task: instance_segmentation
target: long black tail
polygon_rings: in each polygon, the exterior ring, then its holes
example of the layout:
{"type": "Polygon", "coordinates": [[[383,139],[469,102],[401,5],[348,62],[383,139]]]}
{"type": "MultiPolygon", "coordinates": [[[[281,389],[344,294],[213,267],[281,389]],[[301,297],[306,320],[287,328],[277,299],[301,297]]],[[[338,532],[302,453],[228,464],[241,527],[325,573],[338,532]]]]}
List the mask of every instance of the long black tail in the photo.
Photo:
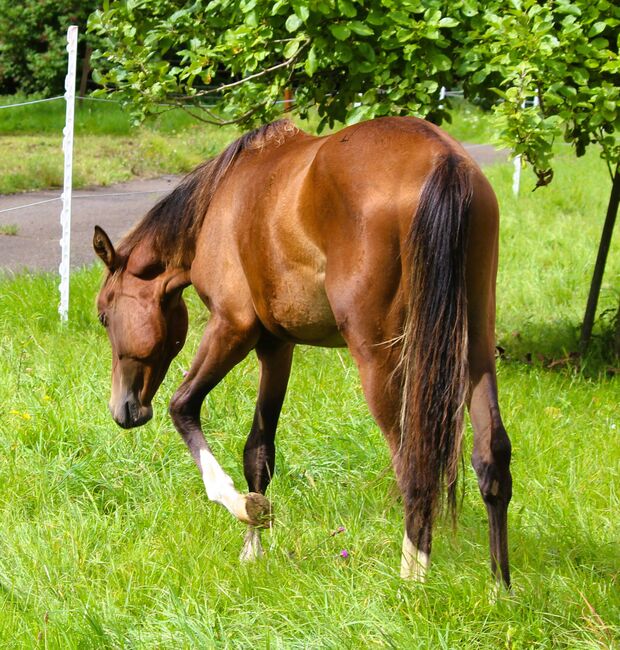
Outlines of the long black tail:
{"type": "MultiPolygon", "coordinates": [[[[407,242],[408,261],[410,272],[408,320],[405,327],[402,358],[402,391],[400,471],[401,487],[409,506],[409,512],[432,515],[438,505],[444,481],[447,487],[448,505],[454,517],[456,506],[456,489],[468,376],[467,347],[466,255],[469,213],[472,196],[472,185],[467,162],[457,154],[450,152],[439,160],[424,185],[416,214],[412,222],[407,242]]],[[[424,517],[417,517],[418,524],[422,525],[424,517]]],[[[419,533],[414,520],[414,535],[419,533]]]]}

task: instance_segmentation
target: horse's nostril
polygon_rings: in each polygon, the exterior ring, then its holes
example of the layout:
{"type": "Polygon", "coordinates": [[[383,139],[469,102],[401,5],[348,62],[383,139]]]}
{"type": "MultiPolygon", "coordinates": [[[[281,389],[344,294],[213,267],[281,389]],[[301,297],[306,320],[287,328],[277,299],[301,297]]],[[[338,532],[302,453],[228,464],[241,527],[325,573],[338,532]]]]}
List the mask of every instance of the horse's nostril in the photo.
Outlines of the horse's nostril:
{"type": "Polygon", "coordinates": [[[133,396],[129,396],[128,398],[121,402],[115,407],[111,402],[109,406],[110,411],[115,422],[121,427],[125,429],[130,429],[141,425],[150,420],[152,416],[152,407],[149,405],[144,405],[137,399],[133,396]]]}

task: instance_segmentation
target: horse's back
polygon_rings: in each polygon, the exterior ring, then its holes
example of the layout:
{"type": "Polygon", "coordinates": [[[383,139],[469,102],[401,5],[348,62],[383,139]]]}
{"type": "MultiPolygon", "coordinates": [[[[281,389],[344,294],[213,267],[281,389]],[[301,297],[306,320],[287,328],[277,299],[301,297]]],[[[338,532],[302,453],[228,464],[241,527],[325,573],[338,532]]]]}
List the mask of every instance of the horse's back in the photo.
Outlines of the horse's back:
{"type": "Polygon", "coordinates": [[[461,146],[435,126],[414,118],[385,118],[355,125],[329,136],[316,138],[300,133],[280,143],[245,153],[219,191],[206,219],[197,250],[206,294],[218,293],[218,300],[233,287],[235,310],[253,310],[266,328],[281,338],[321,345],[343,345],[340,333],[354,312],[374,318],[385,337],[396,334],[402,323],[402,268],[403,246],[425,182],[440,157],[455,153],[478,175],[479,171],[461,146]],[[225,268],[227,282],[214,279],[225,268]]]}

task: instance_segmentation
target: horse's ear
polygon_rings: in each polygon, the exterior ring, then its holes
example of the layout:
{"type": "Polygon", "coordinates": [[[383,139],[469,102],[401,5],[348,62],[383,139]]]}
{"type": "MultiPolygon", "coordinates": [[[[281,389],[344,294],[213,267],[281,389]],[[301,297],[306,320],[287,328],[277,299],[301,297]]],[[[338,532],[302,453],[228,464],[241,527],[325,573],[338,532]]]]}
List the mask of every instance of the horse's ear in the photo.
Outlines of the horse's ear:
{"type": "Polygon", "coordinates": [[[94,230],[93,245],[94,250],[110,271],[114,270],[115,264],[117,260],[117,255],[113,245],[110,239],[103,229],[96,225],[94,230]]]}

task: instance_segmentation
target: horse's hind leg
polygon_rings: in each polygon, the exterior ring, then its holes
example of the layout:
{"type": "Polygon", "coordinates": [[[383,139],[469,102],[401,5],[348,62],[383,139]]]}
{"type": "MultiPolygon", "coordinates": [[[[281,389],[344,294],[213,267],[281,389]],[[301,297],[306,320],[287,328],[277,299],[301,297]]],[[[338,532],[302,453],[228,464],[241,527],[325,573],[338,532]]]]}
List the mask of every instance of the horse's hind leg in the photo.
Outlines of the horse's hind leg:
{"type": "Polygon", "coordinates": [[[395,372],[399,362],[400,348],[391,344],[388,337],[382,339],[370,332],[362,321],[358,322],[349,317],[347,327],[343,333],[353,357],[358,367],[363,391],[370,410],[389,446],[395,474],[403,495],[405,515],[405,529],[401,553],[400,574],[402,578],[423,582],[430,562],[433,517],[430,508],[414,507],[414,503],[407,497],[407,473],[411,469],[402,466],[400,462],[400,406],[401,402],[400,385],[395,372]]]}
{"type": "Polygon", "coordinates": [[[480,336],[470,330],[470,416],[474,432],[474,445],[472,457],[472,464],[477,474],[480,491],[488,513],[491,563],[491,570],[499,584],[500,577],[506,586],[510,587],[507,534],[507,510],[512,494],[512,480],[509,467],[511,455],[511,444],[501,419],[498,403],[492,340],[487,336],[480,336]]]}
{"type": "Polygon", "coordinates": [[[250,316],[244,320],[224,317],[215,313],[208,324],[195,359],[187,376],[171,400],[170,411],[174,424],[182,436],[201,472],[208,498],[223,505],[239,520],[255,525],[269,525],[270,507],[266,499],[260,494],[241,494],[235,489],[232,479],[226,474],[213,455],[206,441],[200,425],[200,410],[205,397],[234,366],[241,361],[256,344],[260,333],[260,326],[255,318],[250,316]]]}
{"type": "MultiPolygon", "coordinates": [[[[252,427],[244,449],[244,472],[250,492],[264,494],[272,478],[275,464],[275,433],[281,409],[285,396],[291,367],[294,345],[264,336],[258,343],[256,350],[260,365],[260,378],[258,395],[252,427]]],[[[262,555],[259,529],[250,525],[246,535],[243,549],[240,556],[240,560],[252,560],[262,555]]]]}

